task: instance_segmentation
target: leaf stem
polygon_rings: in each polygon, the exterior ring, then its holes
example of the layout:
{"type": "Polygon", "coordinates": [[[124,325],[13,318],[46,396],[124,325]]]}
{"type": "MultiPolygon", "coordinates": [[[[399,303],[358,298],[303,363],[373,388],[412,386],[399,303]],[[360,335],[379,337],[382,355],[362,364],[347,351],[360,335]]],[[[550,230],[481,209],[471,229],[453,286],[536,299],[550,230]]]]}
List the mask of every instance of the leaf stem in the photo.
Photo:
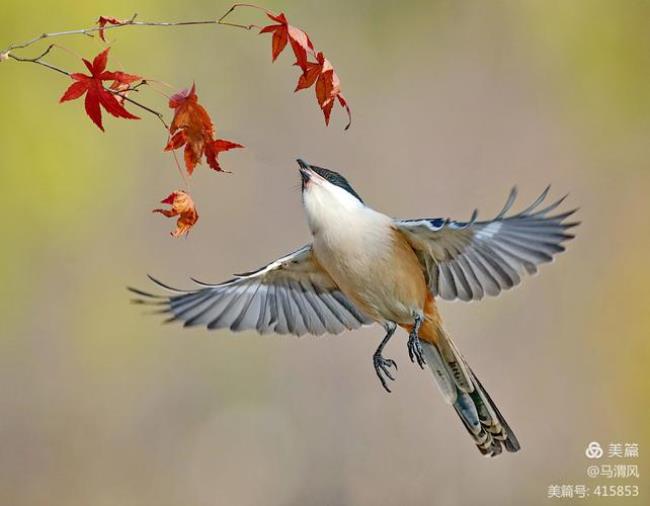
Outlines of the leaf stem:
{"type": "MultiPolygon", "coordinates": [[[[176,150],[171,150],[177,169],[185,185],[185,187],[188,192],[191,192],[190,185],[189,181],[184,172],[181,166],[177,155],[176,150]]],[[[171,137],[171,133],[169,137],[170,139],[171,137]]]]}

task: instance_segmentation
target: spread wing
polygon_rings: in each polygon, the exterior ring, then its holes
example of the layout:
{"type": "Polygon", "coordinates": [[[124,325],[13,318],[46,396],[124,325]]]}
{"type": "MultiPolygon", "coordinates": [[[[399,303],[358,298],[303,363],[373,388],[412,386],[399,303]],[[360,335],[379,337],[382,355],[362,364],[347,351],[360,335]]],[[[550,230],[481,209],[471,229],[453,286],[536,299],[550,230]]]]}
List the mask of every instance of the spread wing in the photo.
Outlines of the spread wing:
{"type": "Polygon", "coordinates": [[[231,280],[218,284],[208,284],[196,281],[202,287],[194,290],[177,290],[151,278],[158,285],[176,294],[169,296],[154,295],[132,288],[128,288],[139,296],[134,302],[163,306],[160,312],[170,314],[168,321],[184,321],[184,326],[203,325],[210,329],[228,328],[234,331],[254,329],[261,333],[295,334],[299,336],[305,334],[339,333],[346,329],[355,329],[370,322],[339,289],[333,280],[313,259],[311,244],[306,246],[253,272],[237,275],[231,280]]]}
{"type": "Polygon", "coordinates": [[[506,216],[516,199],[517,191],[513,188],[502,211],[492,220],[478,222],[476,209],[469,222],[458,222],[440,218],[434,219],[396,220],[395,225],[406,237],[418,256],[426,272],[430,290],[444,299],[479,300],[485,295],[495,295],[518,284],[522,274],[534,274],[540,264],[552,261],[554,255],[565,250],[562,243],[574,237],[566,231],[580,223],[566,221],[577,209],[559,214],[551,214],[562,202],[565,197],[544,208],[539,208],[549,192],[548,188],[527,208],[517,214],[506,216]]]}

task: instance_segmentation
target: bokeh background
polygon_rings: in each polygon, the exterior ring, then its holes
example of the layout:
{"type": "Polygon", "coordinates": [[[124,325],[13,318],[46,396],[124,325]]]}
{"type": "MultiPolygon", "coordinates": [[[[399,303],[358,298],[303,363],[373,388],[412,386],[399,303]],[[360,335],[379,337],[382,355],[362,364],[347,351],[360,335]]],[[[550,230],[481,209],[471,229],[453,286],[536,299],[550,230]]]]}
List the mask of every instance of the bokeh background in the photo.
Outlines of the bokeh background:
{"type": "MultiPolygon", "coordinates": [[[[85,117],[81,101],[58,105],[68,78],[30,64],[0,63],[0,175],[3,221],[0,255],[0,503],[8,505],[496,505],[547,504],[551,484],[620,484],[623,480],[589,480],[584,449],[589,441],[639,443],[640,485],[639,499],[554,499],[557,503],[648,505],[650,490],[649,328],[650,155],[650,6],[644,1],[313,1],[265,3],[305,29],[334,64],[354,114],[353,128],[344,133],[345,116],[337,108],[327,129],[311,91],[293,95],[297,73],[287,53],[271,64],[269,37],[225,27],[129,28],[107,32],[112,45],[111,66],[170,83],[177,90],[196,81],[199,97],[213,116],[219,136],[248,146],[221,157],[232,175],[220,175],[200,166],[190,183],[202,217],[188,239],[170,239],[173,222],[150,212],[164,196],[182,184],[171,157],[161,151],[167,137],[154,117],[131,122],[106,117],[103,134],[85,117]],[[511,185],[518,184],[524,206],[551,182],[556,196],[570,191],[566,206],[580,206],[578,237],[554,263],[516,289],[480,303],[441,303],[447,327],[517,433],[524,450],[492,460],[481,458],[428,375],[409,363],[403,334],[386,351],[400,366],[392,396],[380,389],[370,358],[383,333],[379,327],[331,337],[268,337],[165,326],[130,303],[125,285],[149,287],[145,272],[187,288],[189,275],[212,282],[264,264],[309,240],[298,193],[295,157],[343,171],[369,204],[397,217],[468,216],[476,206],[486,218],[498,211],[511,185]]],[[[219,17],[230,5],[223,1],[10,0],[3,2],[0,30],[2,47],[46,31],[88,27],[101,14],[127,18],[137,11],[141,20],[187,20],[219,17]]],[[[48,61],[74,71],[82,69],[75,53],[92,58],[103,46],[94,38],[73,37],[56,40],[73,53],[56,50],[48,61]]],[[[145,89],[138,98],[169,115],[164,96],[145,89]]],[[[259,12],[242,10],[232,21],[264,23],[259,12]]],[[[21,53],[33,56],[43,44],[21,53]]]]}

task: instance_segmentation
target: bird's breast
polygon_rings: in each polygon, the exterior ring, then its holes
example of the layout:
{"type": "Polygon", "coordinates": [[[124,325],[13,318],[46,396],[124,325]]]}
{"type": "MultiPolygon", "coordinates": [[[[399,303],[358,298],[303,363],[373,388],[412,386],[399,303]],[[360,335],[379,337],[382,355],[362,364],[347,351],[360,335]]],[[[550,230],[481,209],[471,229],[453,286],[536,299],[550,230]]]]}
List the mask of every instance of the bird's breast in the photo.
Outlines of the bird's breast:
{"type": "Polygon", "coordinates": [[[426,287],[421,266],[414,253],[402,235],[394,229],[390,218],[376,212],[377,216],[365,216],[348,218],[347,222],[323,228],[314,237],[313,247],[316,258],[345,294],[350,298],[369,316],[378,320],[411,321],[413,311],[422,307],[426,294],[426,287]]]}

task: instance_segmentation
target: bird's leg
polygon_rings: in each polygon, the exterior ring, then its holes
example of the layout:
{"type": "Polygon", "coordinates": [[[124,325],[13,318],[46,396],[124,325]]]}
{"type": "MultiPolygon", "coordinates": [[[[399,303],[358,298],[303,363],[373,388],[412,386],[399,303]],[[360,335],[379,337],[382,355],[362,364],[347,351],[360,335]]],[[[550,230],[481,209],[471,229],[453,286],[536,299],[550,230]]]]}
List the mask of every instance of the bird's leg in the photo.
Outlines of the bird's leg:
{"type": "Polygon", "coordinates": [[[411,362],[417,361],[418,364],[422,369],[425,363],[422,349],[421,345],[419,341],[419,330],[422,323],[422,316],[418,314],[414,314],[415,318],[413,327],[409,335],[408,344],[407,344],[409,355],[411,362]]]}
{"type": "Polygon", "coordinates": [[[387,387],[386,377],[392,381],[395,379],[390,371],[390,367],[394,366],[397,371],[397,365],[394,360],[383,357],[382,352],[384,348],[395,332],[397,325],[393,322],[387,322],[384,326],[387,332],[377,349],[373,355],[373,364],[377,375],[384,389],[389,393],[392,391],[387,387]]]}

